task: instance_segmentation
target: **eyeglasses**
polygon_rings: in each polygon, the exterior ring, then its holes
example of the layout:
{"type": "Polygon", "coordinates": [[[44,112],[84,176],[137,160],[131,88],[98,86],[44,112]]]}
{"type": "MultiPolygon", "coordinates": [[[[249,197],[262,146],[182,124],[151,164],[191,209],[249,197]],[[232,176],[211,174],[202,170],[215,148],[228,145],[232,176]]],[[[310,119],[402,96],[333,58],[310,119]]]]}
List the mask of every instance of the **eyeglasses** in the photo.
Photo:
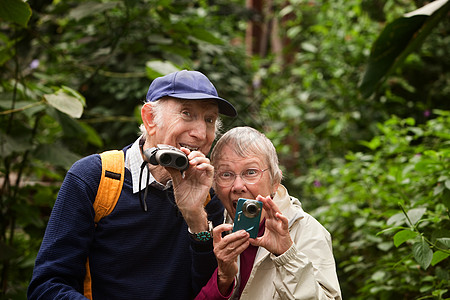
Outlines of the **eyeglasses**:
{"type": "Polygon", "coordinates": [[[230,171],[218,172],[215,177],[216,181],[217,184],[223,187],[228,187],[232,185],[235,181],[238,175],[239,176],[240,176],[243,181],[248,184],[254,184],[258,182],[261,178],[264,171],[268,170],[268,168],[267,168],[263,170],[255,168],[249,168],[240,173],[241,174],[236,174],[230,171]]]}

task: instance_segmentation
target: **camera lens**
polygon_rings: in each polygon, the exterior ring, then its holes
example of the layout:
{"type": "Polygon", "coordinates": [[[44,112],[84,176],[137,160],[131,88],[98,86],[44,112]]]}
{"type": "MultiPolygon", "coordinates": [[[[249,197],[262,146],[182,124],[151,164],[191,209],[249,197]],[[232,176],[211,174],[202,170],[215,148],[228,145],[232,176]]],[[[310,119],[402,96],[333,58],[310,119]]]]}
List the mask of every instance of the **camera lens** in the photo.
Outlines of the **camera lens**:
{"type": "Polygon", "coordinates": [[[253,218],[257,216],[260,210],[261,209],[259,205],[255,203],[250,201],[247,201],[243,204],[242,209],[242,210],[245,216],[249,218],[253,218]]]}
{"type": "Polygon", "coordinates": [[[172,159],[170,154],[163,154],[159,157],[160,163],[160,164],[165,165],[169,165],[171,163],[172,159]]]}

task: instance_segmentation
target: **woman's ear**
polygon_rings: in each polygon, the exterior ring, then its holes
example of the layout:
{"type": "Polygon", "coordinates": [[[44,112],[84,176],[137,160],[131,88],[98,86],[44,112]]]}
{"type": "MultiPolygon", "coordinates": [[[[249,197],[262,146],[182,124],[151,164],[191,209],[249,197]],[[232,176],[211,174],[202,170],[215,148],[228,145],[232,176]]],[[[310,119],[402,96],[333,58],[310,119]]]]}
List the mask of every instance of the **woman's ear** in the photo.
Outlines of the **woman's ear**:
{"type": "Polygon", "coordinates": [[[144,125],[149,136],[151,136],[155,134],[156,130],[156,125],[154,122],[153,109],[151,103],[145,103],[142,108],[141,111],[141,117],[144,125]]]}

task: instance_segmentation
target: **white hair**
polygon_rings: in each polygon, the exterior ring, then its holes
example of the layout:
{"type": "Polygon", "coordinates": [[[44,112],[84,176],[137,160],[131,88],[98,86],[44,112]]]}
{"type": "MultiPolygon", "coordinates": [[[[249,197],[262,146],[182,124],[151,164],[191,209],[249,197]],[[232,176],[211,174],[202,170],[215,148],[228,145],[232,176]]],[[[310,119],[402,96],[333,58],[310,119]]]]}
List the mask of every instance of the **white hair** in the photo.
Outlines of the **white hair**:
{"type": "Polygon", "coordinates": [[[281,183],[282,177],[282,172],[279,167],[279,162],[276,150],[273,144],[265,135],[253,128],[245,126],[246,127],[236,127],[228,131],[218,140],[211,153],[211,162],[213,166],[217,167],[222,155],[223,148],[227,146],[232,148],[236,154],[243,158],[245,158],[251,155],[256,155],[260,156],[262,160],[265,160],[269,168],[269,173],[274,186],[281,183]]]}

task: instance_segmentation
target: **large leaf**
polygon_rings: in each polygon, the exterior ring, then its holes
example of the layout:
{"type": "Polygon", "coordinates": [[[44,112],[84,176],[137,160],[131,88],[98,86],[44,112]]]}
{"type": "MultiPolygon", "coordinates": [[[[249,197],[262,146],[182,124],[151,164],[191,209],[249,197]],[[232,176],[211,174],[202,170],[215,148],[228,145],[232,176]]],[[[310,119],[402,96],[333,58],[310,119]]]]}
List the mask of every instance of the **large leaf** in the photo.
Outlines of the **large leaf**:
{"type": "Polygon", "coordinates": [[[418,242],[413,245],[413,249],[412,249],[415,260],[419,263],[421,267],[425,270],[427,269],[431,262],[433,257],[433,252],[429,246],[426,242],[422,240],[422,241],[418,242]]]}
{"type": "Polygon", "coordinates": [[[73,94],[74,90],[67,90],[67,88],[63,88],[52,94],[48,94],[44,95],[44,98],[47,102],[50,105],[62,112],[74,118],[80,118],[83,112],[83,103],[80,99],[81,95],[76,98],[73,94]]]}
{"type": "Polygon", "coordinates": [[[47,145],[49,144],[43,144],[38,147],[34,156],[39,159],[46,162],[50,163],[52,165],[60,166],[66,169],[69,169],[73,163],[81,158],[81,157],[72,152],[64,146],[57,144],[47,145]]]}
{"type": "Polygon", "coordinates": [[[153,80],[154,79],[158,77],[166,75],[173,72],[179,71],[179,69],[170,62],[166,61],[154,60],[155,61],[150,61],[146,62],[146,71],[149,78],[153,80]]]}
{"type": "Polygon", "coordinates": [[[118,6],[119,2],[113,1],[109,2],[103,3],[89,2],[82,3],[76,6],[76,8],[72,9],[68,15],[70,19],[71,18],[72,18],[78,21],[88,16],[94,16],[106,11],[110,10],[115,7],[118,6]]]}
{"type": "Polygon", "coordinates": [[[401,65],[408,55],[415,50],[419,48],[436,24],[442,20],[450,9],[450,2],[447,0],[438,0],[431,3],[388,24],[373,45],[364,77],[360,85],[360,91],[364,97],[368,97],[374,92],[378,85],[400,65],[401,65]]]}
{"type": "Polygon", "coordinates": [[[32,147],[29,143],[27,143],[20,138],[22,137],[16,136],[17,137],[10,136],[4,133],[5,132],[0,132],[0,157],[4,158],[12,154],[13,153],[17,153],[22,152],[32,147]]]}
{"type": "Polygon", "coordinates": [[[394,235],[394,244],[397,248],[398,247],[403,243],[409,240],[414,238],[418,235],[417,232],[416,232],[409,230],[403,230],[401,231],[400,231],[394,235]]]}
{"type": "Polygon", "coordinates": [[[450,254],[442,251],[436,251],[433,255],[432,262],[431,260],[431,265],[433,266],[444,260],[448,257],[450,256],[450,254]]]}
{"type": "Polygon", "coordinates": [[[32,14],[32,11],[28,3],[21,0],[0,0],[0,20],[9,21],[20,25],[26,27],[30,18],[32,14]]]}
{"type": "Polygon", "coordinates": [[[426,211],[426,208],[416,208],[409,210],[407,213],[408,218],[411,222],[412,224],[409,225],[414,226],[422,217],[426,211]]]}

